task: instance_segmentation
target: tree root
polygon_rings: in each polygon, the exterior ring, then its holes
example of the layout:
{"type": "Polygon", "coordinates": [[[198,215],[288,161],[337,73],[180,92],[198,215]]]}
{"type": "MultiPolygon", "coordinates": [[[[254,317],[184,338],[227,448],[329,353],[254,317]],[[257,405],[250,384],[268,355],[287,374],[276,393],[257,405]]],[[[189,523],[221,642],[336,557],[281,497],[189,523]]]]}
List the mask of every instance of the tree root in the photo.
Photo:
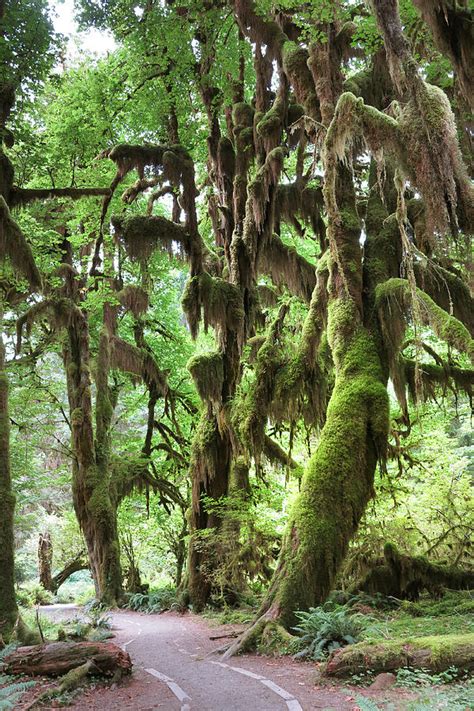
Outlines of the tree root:
{"type": "Polygon", "coordinates": [[[277,620],[274,611],[270,610],[256,619],[243,633],[238,639],[225,649],[222,659],[228,659],[234,656],[258,649],[263,653],[276,656],[284,651],[293,638],[283,626],[277,620]]]}
{"type": "Polygon", "coordinates": [[[38,704],[67,692],[71,691],[77,688],[95,666],[92,660],[88,660],[83,664],[73,669],[72,669],[63,676],[59,685],[43,692],[33,700],[30,704],[25,707],[24,711],[28,711],[33,708],[38,704]]]}

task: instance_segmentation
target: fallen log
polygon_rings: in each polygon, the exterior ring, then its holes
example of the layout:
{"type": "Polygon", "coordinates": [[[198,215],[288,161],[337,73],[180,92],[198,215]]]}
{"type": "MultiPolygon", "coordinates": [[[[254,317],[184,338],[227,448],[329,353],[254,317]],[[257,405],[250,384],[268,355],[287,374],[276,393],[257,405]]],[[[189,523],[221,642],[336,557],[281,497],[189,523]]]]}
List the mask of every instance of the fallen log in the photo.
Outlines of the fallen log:
{"type": "Polygon", "coordinates": [[[374,595],[378,593],[387,596],[391,596],[400,599],[418,600],[421,591],[426,590],[430,593],[438,596],[444,587],[455,590],[470,589],[474,588],[474,571],[436,563],[432,563],[422,556],[410,556],[401,554],[393,544],[387,543],[384,548],[384,559],[371,567],[365,576],[355,584],[351,590],[352,594],[361,591],[374,595]]]}
{"type": "Polygon", "coordinates": [[[90,661],[93,663],[94,673],[106,675],[112,675],[119,671],[123,674],[131,672],[132,664],[129,654],[113,643],[95,642],[55,642],[48,644],[20,647],[4,658],[2,671],[7,674],[22,675],[44,675],[59,676],[90,661]]]}
{"type": "Polygon", "coordinates": [[[343,677],[369,670],[376,672],[384,672],[395,671],[400,668],[407,667],[426,670],[430,672],[440,672],[452,666],[467,670],[474,669],[474,633],[463,635],[443,635],[427,637],[395,639],[373,643],[364,642],[348,646],[333,652],[322,671],[325,675],[343,677]]]}

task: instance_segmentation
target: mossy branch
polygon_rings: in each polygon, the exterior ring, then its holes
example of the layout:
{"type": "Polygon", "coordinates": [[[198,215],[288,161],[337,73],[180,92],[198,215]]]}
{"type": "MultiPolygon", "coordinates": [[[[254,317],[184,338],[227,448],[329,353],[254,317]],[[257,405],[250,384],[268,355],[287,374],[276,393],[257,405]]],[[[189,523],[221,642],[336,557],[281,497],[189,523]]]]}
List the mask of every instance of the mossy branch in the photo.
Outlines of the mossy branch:
{"type": "Polygon", "coordinates": [[[32,189],[34,188],[25,189],[14,187],[11,192],[10,197],[10,204],[13,208],[19,205],[24,205],[36,200],[42,200],[67,197],[76,200],[85,197],[97,197],[110,195],[110,188],[93,187],[75,188],[58,188],[32,189]]]}
{"type": "Polygon", "coordinates": [[[147,350],[138,348],[131,344],[116,336],[110,336],[110,359],[111,367],[115,368],[141,379],[148,387],[153,386],[160,395],[166,396],[168,389],[166,374],[159,368],[152,354],[147,350]]]}
{"type": "MultiPolygon", "coordinates": [[[[418,300],[418,307],[417,311],[425,324],[430,326],[438,337],[449,345],[466,354],[474,361],[474,342],[467,328],[457,319],[439,306],[421,289],[417,288],[415,293],[418,300]]],[[[390,312],[390,308],[394,301],[406,309],[412,305],[412,291],[406,279],[392,278],[376,287],[376,304],[385,334],[393,333],[392,316],[390,312]]],[[[392,341],[389,347],[396,348],[401,345],[392,341]]]]}
{"type": "Polygon", "coordinates": [[[20,275],[26,279],[29,285],[32,290],[40,290],[42,285],[41,277],[35,262],[31,248],[17,223],[13,219],[11,215],[10,210],[4,198],[0,194],[0,260],[9,259],[12,265],[15,274],[20,275]]]}

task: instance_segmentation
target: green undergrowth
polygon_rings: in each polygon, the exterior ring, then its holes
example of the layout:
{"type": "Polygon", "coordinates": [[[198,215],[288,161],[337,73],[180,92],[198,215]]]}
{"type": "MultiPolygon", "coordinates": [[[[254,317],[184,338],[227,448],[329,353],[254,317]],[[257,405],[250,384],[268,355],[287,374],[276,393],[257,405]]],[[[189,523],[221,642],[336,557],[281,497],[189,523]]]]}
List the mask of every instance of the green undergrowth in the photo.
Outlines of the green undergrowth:
{"type": "Polygon", "coordinates": [[[125,608],[139,612],[143,612],[147,614],[157,614],[169,610],[181,611],[182,607],[175,588],[169,586],[143,593],[138,593],[128,594],[125,608]]]}
{"type": "Polygon", "coordinates": [[[427,597],[417,602],[402,601],[397,609],[379,614],[377,619],[364,630],[363,639],[367,641],[374,641],[396,637],[413,636],[417,637],[474,632],[474,593],[467,591],[449,591],[437,601],[427,597]]]}
{"type": "MultiPolygon", "coordinates": [[[[404,699],[403,711],[431,711],[435,710],[458,711],[468,711],[473,708],[474,684],[472,680],[453,683],[448,685],[444,682],[438,681],[431,675],[426,675],[422,687],[408,685],[407,688],[418,693],[414,699],[404,699]]],[[[353,689],[347,689],[347,693],[354,696],[355,708],[359,711],[395,711],[401,707],[387,698],[383,698],[375,700],[359,694],[353,694],[353,689]]],[[[392,691],[392,699],[397,687],[402,686],[397,681],[397,686],[392,691]]]]}
{"type": "MultiPolygon", "coordinates": [[[[432,638],[441,635],[469,634],[474,631],[474,594],[468,591],[446,591],[440,599],[434,599],[427,596],[416,602],[403,601],[380,595],[371,596],[365,593],[355,595],[334,591],[323,606],[304,612],[297,612],[299,624],[291,630],[292,636],[281,635],[279,631],[269,629],[259,645],[257,652],[274,656],[292,655],[298,658],[322,661],[334,650],[347,645],[359,642],[378,643],[395,639],[428,637],[432,638]]],[[[213,624],[249,624],[255,617],[255,607],[241,607],[220,610],[208,609],[201,615],[213,624]]],[[[449,683],[449,671],[440,673],[440,679],[431,683],[449,683]]],[[[366,683],[370,683],[370,673],[366,678],[363,674],[366,683]]],[[[452,675],[452,679],[460,677],[457,673],[452,675]]]]}
{"type": "Polygon", "coordinates": [[[32,608],[20,608],[20,614],[23,621],[28,628],[36,633],[38,632],[38,621],[45,639],[52,640],[56,639],[61,625],[45,615],[41,613],[41,609],[37,610],[32,608]]]}
{"type": "Polygon", "coordinates": [[[9,644],[0,651],[0,711],[6,711],[12,709],[18,708],[24,693],[29,689],[34,686],[36,682],[32,681],[21,681],[11,675],[1,673],[2,660],[15,650],[16,644],[9,644]]]}
{"type": "Polygon", "coordinates": [[[206,609],[201,615],[213,625],[217,626],[227,624],[247,624],[251,622],[255,615],[255,609],[249,607],[234,609],[236,608],[227,607],[221,610],[218,610],[210,608],[206,609]]]}

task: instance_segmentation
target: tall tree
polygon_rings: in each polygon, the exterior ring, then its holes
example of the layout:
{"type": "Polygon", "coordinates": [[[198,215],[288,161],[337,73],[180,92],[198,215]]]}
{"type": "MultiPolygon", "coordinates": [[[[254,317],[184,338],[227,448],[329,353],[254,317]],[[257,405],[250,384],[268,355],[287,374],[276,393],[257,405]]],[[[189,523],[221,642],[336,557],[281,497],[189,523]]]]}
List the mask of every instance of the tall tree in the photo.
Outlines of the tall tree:
{"type": "MultiPolygon", "coordinates": [[[[199,609],[211,593],[196,543],[200,530],[222,527],[222,518],[206,504],[247,486],[248,469],[265,451],[267,422],[304,420],[322,426],[317,447],[307,466],[299,498],[293,508],[275,576],[261,610],[261,619],[244,643],[270,619],[291,626],[294,611],[321,602],[329,592],[372,492],[376,463],[384,464],[390,424],[387,384],[391,377],[407,422],[406,389],[410,383],[417,397],[429,396],[433,382],[461,389],[471,388],[473,372],[435,354],[435,364],[423,365],[421,326],[427,326],[451,349],[472,358],[472,301],[465,279],[462,244],[472,225],[473,194],[458,142],[454,117],[446,93],[422,78],[434,50],[427,39],[421,68],[415,60],[394,0],[374,0],[370,7],[319,2],[310,7],[241,0],[228,4],[145,5],[141,14],[127,2],[110,3],[82,2],[94,22],[106,23],[156,71],[142,80],[172,94],[163,111],[163,125],[179,125],[176,135],[185,143],[187,135],[181,128],[191,107],[171,89],[189,83],[190,102],[198,102],[207,120],[206,148],[196,139],[187,146],[175,145],[162,127],[155,132],[164,142],[152,145],[119,144],[102,153],[118,166],[113,189],[135,168],[139,181],[123,195],[128,204],[140,193],[153,187],[148,216],[126,215],[112,221],[131,258],[145,263],[159,245],[172,251],[179,245],[190,266],[190,277],[182,300],[192,335],[197,335],[200,322],[215,329],[217,351],[197,356],[188,364],[204,405],[192,452],[193,504],[189,578],[190,598],[199,609]],[[263,274],[307,303],[307,314],[298,347],[292,352],[285,345],[285,303],[261,337],[250,389],[245,387],[246,345],[257,334],[261,320],[261,280],[263,274]],[[285,243],[285,222],[301,235],[313,230],[315,265],[285,243]],[[415,359],[406,357],[404,335],[408,323],[415,328],[415,359]],[[172,213],[152,214],[156,203],[170,193],[176,197],[172,213]],[[156,39],[158,28],[166,27],[166,47],[156,39]]],[[[412,3],[405,3],[408,20],[416,16],[412,3]]]]}

